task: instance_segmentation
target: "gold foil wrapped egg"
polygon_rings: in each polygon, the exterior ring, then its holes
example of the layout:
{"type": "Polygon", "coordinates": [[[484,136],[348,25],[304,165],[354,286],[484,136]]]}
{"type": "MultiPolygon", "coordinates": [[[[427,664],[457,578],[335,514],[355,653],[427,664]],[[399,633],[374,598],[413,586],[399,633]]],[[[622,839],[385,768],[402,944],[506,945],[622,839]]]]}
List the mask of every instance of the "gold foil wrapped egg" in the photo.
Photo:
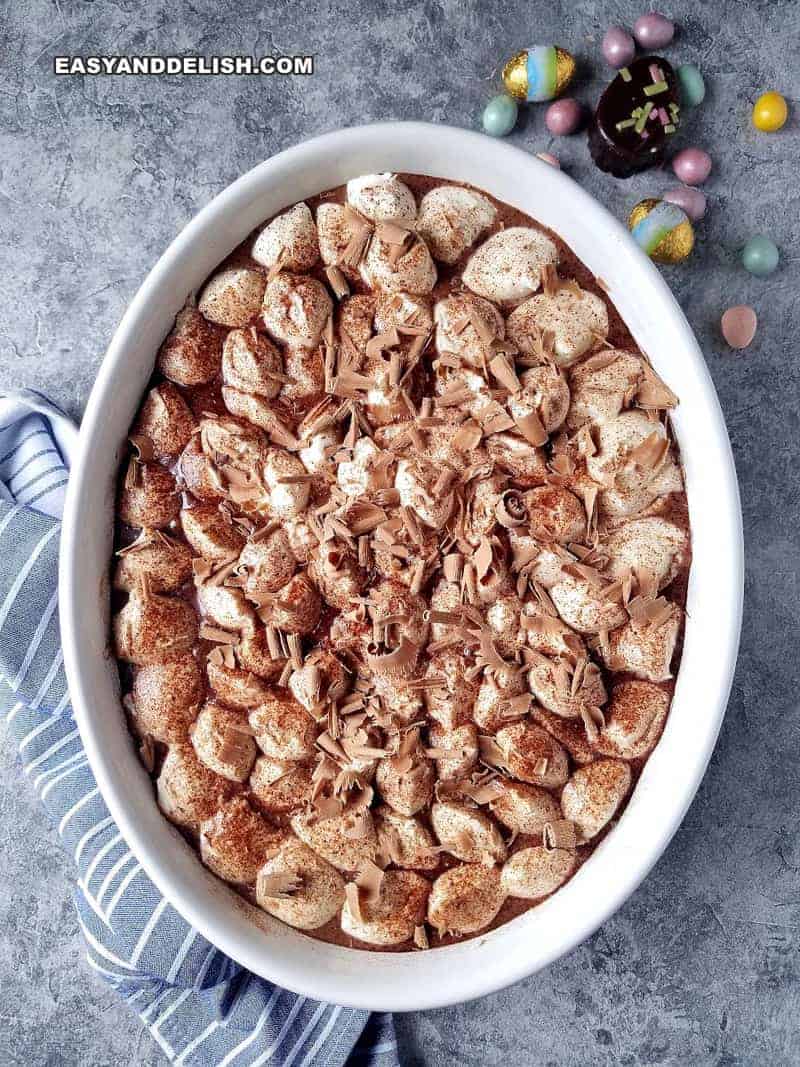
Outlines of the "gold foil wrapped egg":
{"type": "Polygon", "coordinates": [[[653,260],[663,263],[677,263],[686,259],[691,253],[694,243],[694,231],[688,216],[677,204],[652,198],[647,198],[639,202],[631,211],[628,220],[628,226],[635,241],[653,260]]]}
{"type": "Polygon", "coordinates": [[[556,46],[538,45],[521,51],[512,57],[504,66],[502,77],[507,92],[516,99],[529,102],[539,102],[551,100],[562,93],[571,82],[575,72],[575,59],[570,53],[556,46]]]}

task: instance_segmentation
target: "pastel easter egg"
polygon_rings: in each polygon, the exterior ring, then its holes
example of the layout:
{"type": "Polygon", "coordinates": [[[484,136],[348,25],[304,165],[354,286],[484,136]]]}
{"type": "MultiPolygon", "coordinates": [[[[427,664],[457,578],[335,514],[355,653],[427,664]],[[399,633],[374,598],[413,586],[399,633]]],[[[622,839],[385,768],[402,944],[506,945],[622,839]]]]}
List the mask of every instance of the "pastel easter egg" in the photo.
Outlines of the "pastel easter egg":
{"type": "Polygon", "coordinates": [[[603,56],[610,66],[618,69],[626,66],[632,62],[635,56],[635,43],[630,33],[621,26],[612,26],[606,32],[603,38],[602,45],[603,56]]]}
{"type": "Polygon", "coordinates": [[[728,308],[721,317],[721,332],[728,345],[735,349],[744,349],[752,343],[757,329],[757,315],[751,307],[744,305],[728,308]]]}
{"type": "Polygon", "coordinates": [[[741,257],[743,265],[748,272],[757,277],[765,277],[771,275],[777,268],[779,261],[779,249],[771,239],[763,235],[753,236],[742,249],[741,257]]]}
{"type": "Polygon", "coordinates": [[[500,94],[489,101],[484,110],[482,117],[482,125],[485,132],[491,136],[500,137],[507,135],[515,126],[518,115],[518,106],[516,101],[506,94],[500,94]]]}
{"type": "Polygon", "coordinates": [[[583,107],[574,98],[566,97],[549,104],[545,114],[545,123],[549,131],[556,136],[565,136],[575,133],[582,123],[584,114],[583,107]]]}
{"type": "Polygon", "coordinates": [[[575,72],[575,60],[571,54],[560,47],[549,45],[538,45],[521,51],[511,58],[504,67],[502,75],[505,87],[509,94],[519,100],[530,102],[540,102],[550,100],[561,94],[571,82],[575,72]]]}
{"type": "Polygon", "coordinates": [[[633,25],[633,35],[639,45],[645,50],[661,48],[672,42],[675,30],[674,23],[659,12],[654,12],[639,17],[633,25]]]}
{"type": "Polygon", "coordinates": [[[706,212],[707,204],[706,198],[702,191],[691,186],[679,185],[665,192],[662,199],[678,205],[684,211],[691,221],[696,222],[703,218],[706,212]]]}
{"type": "Polygon", "coordinates": [[[696,107],[705,99],[706,87],[703,77],[699,69],[693,64],[682,64],[677,67],[676,72],[679,83],[682,103],[689,107],[696,107]]]}
{"type": "Polygon", "coordinates": [[[632,236],[639,245],[654,261],[673,264],[685,260],[691,252],[694,244],[694,233],[692,225],[684,211],[676,204],[652,198],[648,198],[638,203],[629,214],[628,225],[632,236]]]}
{"type": "Polygon", "coordinates": [[[754,105],[752,113],[752,122],[755,127],[764,132],[775,132],[782,128],[787,121],[788,113],[788,108],[785,98],[779,93],[775,91],[768,91],[759,96],[754,105]]]}
{"type": "Polygon", "coordinates": [[[704,151],[695,147],[691,147],[682,150],[672,159],[672,167],[675,174],[684,184],[694,186],[702,183],[709,177],[712,167],[711,157],[704,151]]]}

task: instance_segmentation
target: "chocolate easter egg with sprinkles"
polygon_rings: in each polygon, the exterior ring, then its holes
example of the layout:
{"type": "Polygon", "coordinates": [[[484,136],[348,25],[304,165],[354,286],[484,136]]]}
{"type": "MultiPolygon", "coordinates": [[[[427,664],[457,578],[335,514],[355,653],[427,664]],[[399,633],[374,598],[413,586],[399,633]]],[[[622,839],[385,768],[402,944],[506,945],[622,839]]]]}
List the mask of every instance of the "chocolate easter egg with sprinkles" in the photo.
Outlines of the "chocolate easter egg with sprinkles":
{"type": "Polygon", "coordinates": [[[666,60],[657,56],[647,56],[635,60],[628,66],[622,68],[601,96],[589,129],[589,147],[593,160],[600,169],[620,178],[625,178],[663,162],[668,145],[680,125],[679,87],[674,70],[666,60]]]}
{"type": "Polygon", "coordinates": [[[575,61],[573,56],[562,48],[551,45],[537,45],[520,51],[505,64],[502,75],[506,91],[517,100],[528,102],[539,102],[551,100],[562,93],[572,81],[575,71],[575,61]]]}

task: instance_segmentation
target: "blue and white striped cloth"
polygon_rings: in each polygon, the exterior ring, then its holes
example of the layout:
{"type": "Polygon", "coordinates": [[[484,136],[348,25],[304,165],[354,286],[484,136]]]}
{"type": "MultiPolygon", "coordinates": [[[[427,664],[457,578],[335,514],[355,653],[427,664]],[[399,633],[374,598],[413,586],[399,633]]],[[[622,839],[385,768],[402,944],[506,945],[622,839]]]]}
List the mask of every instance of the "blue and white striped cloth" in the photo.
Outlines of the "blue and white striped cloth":
{"type": "Polygon", "coordinates": [[[399,1063],[391,1015],[377,1015],[313,1001],[281,989],[241,969],[189,926],[161,896],[125,843],[105,805],[88,764],[72,714],[60,647],[57,614],[57,561],[61,511],[77,430],[67,417],[35,392],[0,393],[0,709],[18,749],[24,772],[39,795],[77,867],[76,907],[87,945],[87,961],[139,1015],[170,1061],[180,1065],[251,1067],[269,1062],[286,1067],[339,1067],[347,1062],[378,1067],[395,1067],[399,1063]]]}

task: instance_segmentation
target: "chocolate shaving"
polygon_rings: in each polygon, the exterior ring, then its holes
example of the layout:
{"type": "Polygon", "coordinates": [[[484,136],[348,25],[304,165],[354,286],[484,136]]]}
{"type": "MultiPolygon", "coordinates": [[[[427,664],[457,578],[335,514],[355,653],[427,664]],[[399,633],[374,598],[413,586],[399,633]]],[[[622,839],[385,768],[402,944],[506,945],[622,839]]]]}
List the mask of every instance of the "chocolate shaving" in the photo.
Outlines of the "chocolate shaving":
{"type": "Polygon", "coordinates": [[[136,462],[145,463],[149,462],[154,459],[155,453],[153,443],[151,439],[144,435],[131,435],[128,440],[131,446],[134,450],[136,462]]]}
{"type": "Polygon", "coordinates": [[[545,823],[542,834],[544,849],[549,852],[559,849],[575,852],[577,847],[577,833],[575,824],[569,820],[561,819],[545,823]]]}
{"type": "Polygon", "coordinates": [[[339,301],[350,294],[350,289],[348,283],[340,269],[336,266],[328,266],[325,270],[326,277],[333,292],[339,301]]]}
{"type": "Polygon", "coordinates": [[[598,707],[589,705],[585,705],[581,710],[581,717],[586,732],[586,736],[590,744],[594,744],[598,739],[601,731],[605,726],[605,718],[602,709],[598,707]]]}
{"type": "Polygon", "coordinates": [[[511,489],[504,492],[498,500],[495,510],[495,516],[500,524],[507,529],[516,528],[525,525],[529,518],[526,504],[522,495],[518,490],[511,489]]]}
{"type": "Polygon", "coordinates": [[[464,556],[460,553],[449,553],[443,560],[442,564],[444,575],[448,582],[460,583],[463,572],[464,562],[464,556]]]}
{"type": "Polygon", "coordinates": [[[438,407],[444,407],[459,406],[472,398],[472,393],[470,389],[462,385],[457,384],[449,389],[437,398],[436,403],[438,407]]]}
{"type": "Polygon", "coordinates": [[[425,577],[426,565],[425,560],[419,560],[414,566],[409,587],[412,594],[417,595],[421,592],[425,577]]]}
{"type": "Polygon", "coordinates": [[[394,347],[400,343],[400,339],[396,328],[393,327],[386,332],[374,336],[366,343],[365,354],[369,360],[373,360],[380,356],[381,352],[386,349],[394,347]]]}
{"type": "Polygon", "coordinates": [[[490,345],[494,339],[494,332],[489,326],[483,317],[478,311],[475,306],[471,304],[469,311],[469,321],[481,342],[485,345],[490,345]]]}
{"type": "Polygon", "coordinates": [[[277,899],[287,899],[300,891],[303,886],[302,876],[295,872],[276,872],[267,874],[259,872],[257,883],[257,892],[259,896],[277,899]]]}
{"type": "Polygon", "coordinates": [[[367,861],[356,877],[355,884],[361,889],[365,891],[367,903],[374,905],[377,904],[380,899],[383,880],[385,872],[372,861],[367,861]]]}
{"type": "Polygon", "coordinates": [[[493,737],[486,735],[479,735],[479,753],[482,761],[492,767],[503,770],[508,770],[506,755],[493,737]]]}
{"type": "Polygon", "coordinates": [[[561,286],[555,266],[550,263],[543,265],[540,273],[542,289],[545,296],[552,297],[556,295],[561,286]]]}
{"type": "Polygon", "coordinates": [[[360,892],[357,883],[348,883],[345,887],[345,893],[347,905],[350,912],[355,920],[360,923],[364,921],[361,909],[360,892]]]}
{"type": "Polygon", "coordinates": [[[203,639],[208,641],[227,645],[232,643],[236,638],[237,635],[218,627],[213,626],[206,624],[202,624],[199,630],[199,636],[203,639]]]}
{"type": "Polygon", "coordinates": [[[138,749],[138,753],[140,760],[148,773],[153,774],[155,767],[155,747],[153,737],[149,734],[145,734],[138,749]]]}
{"type": "Polygon", "coordinates": [[[656,430],[630,452],[629,461],[647,469],[655,470],[661,464],[669,450],[669,441],[656,430]]]}
{"type": "Polygon", "coordinates": [[[514,417],[515,424],[521,434],[527,442],[535,447],[542,447],[548,442],[548,434],[539,416],[534,410],[524,415],[514,417]]]}
{"type": "Polygon", "coordinates": [[[505,793],[505,786],[501,779],[497,778],[493,778],[481,784],[463,786],[463,793],[480,806],[492,803],[505,793]]]}
{"type": "Polygon", "coordinates": [[[142,478],[142,465],[135,457],[131,457],[126,472],[124,480],[124,489],[131,490],[138,488],[141,484],[142,478]]]}
{"type": "Polygon", "coordinates": [[[351,534],[357,537],[370,533],[387,520],[387,514],[384,508],[366,501],[359,501],[349,507],[347,513],[347,526],[351,534]]]}
{"type": "Polygon", "coordinates": [[[275,261],[269,269],[267,276],[267,284],[271,283],[282,271],[285,264],[288,258],[289,253],[287,248],[282,246],[279,250],[275,261]]]}
{"type": "Polygon", "coordinates": [[[372,228],[371,223],[349,206],[345,206],[344,211],[350,230],[351,235],[345,248],[340,256],[338,265],[353,268],[357,268],[364,255],[372,234],[372,228]]]}
{"type": "Polygon", "coordinates": [[[316,740],[317,746],[327,753],[343,763],[348,763],[348,755],[340,742],[331,737],[329,733],[325,731],[318,736],[316,740]]]}
{"type": "Polygon", "coordinates": [[[371,823],[371,817],[369,811],[365,810],[359,810],[354,813],[351,821],[344,825],[344,835],[350,839],[355,840],[362,840],[367,836],[371,823]]]}
{"type": "Polygon", "coordinates": [[[376,231],[376,236],[382,241],[390,245],[399,246],[403,246],[411,235],[410,229],[394,221],[384,221],[377,226],[376,231]]]}
{"type": "Polygon", "coordinates": [[[515,372],[508,359],[500,353],[493,357],[489,363],[489,368],[494,376],[509,393],[516,393],[522,391],[522,386],[515,372]]]}
{"type": "Polygon", "coordinates": [[[645,363],[643,367],[643,375],[635,395],[638,406],[649,409],[660,410],[672,409],[678,405],[679,399],[676,395],[655,372],[650,365],[645,363]]]}
{"type": "Polygon", "coordinates": [[[365,658],[368,666],[375,673],[387,675],[401,675],[407,672],[416,661],[418,653],[418,646],[402,635],[400,646],[396,649],[386,653],[379,653],[375,651],[368,651],[365,658]]]}
{"type": "Polygon", "coordinates": [[[473,554],[473,561],[477,577],[479,581],[483,581],[492,565],[493,561],[493,554],[492,545],[486,537],[482,537],[479,546],[473,554]]]}
{"type": "Polygon", "coordinates": [[[462,452],[468,452],[473,450],[480,444],[483,434],[481,427],[473,419],[467,419],[459,428],[452,441],[453,447],[462,452]]]}
{"type": "Polygon", "coordinates": [[[234,764],[245,762],[252,762],[252,741],[248,747],[246,735],[254,736],[249,730],[239,729],[238,725],[234,728],[231,724],[226,727],[217,757],[221,763],[234,764]]]}

